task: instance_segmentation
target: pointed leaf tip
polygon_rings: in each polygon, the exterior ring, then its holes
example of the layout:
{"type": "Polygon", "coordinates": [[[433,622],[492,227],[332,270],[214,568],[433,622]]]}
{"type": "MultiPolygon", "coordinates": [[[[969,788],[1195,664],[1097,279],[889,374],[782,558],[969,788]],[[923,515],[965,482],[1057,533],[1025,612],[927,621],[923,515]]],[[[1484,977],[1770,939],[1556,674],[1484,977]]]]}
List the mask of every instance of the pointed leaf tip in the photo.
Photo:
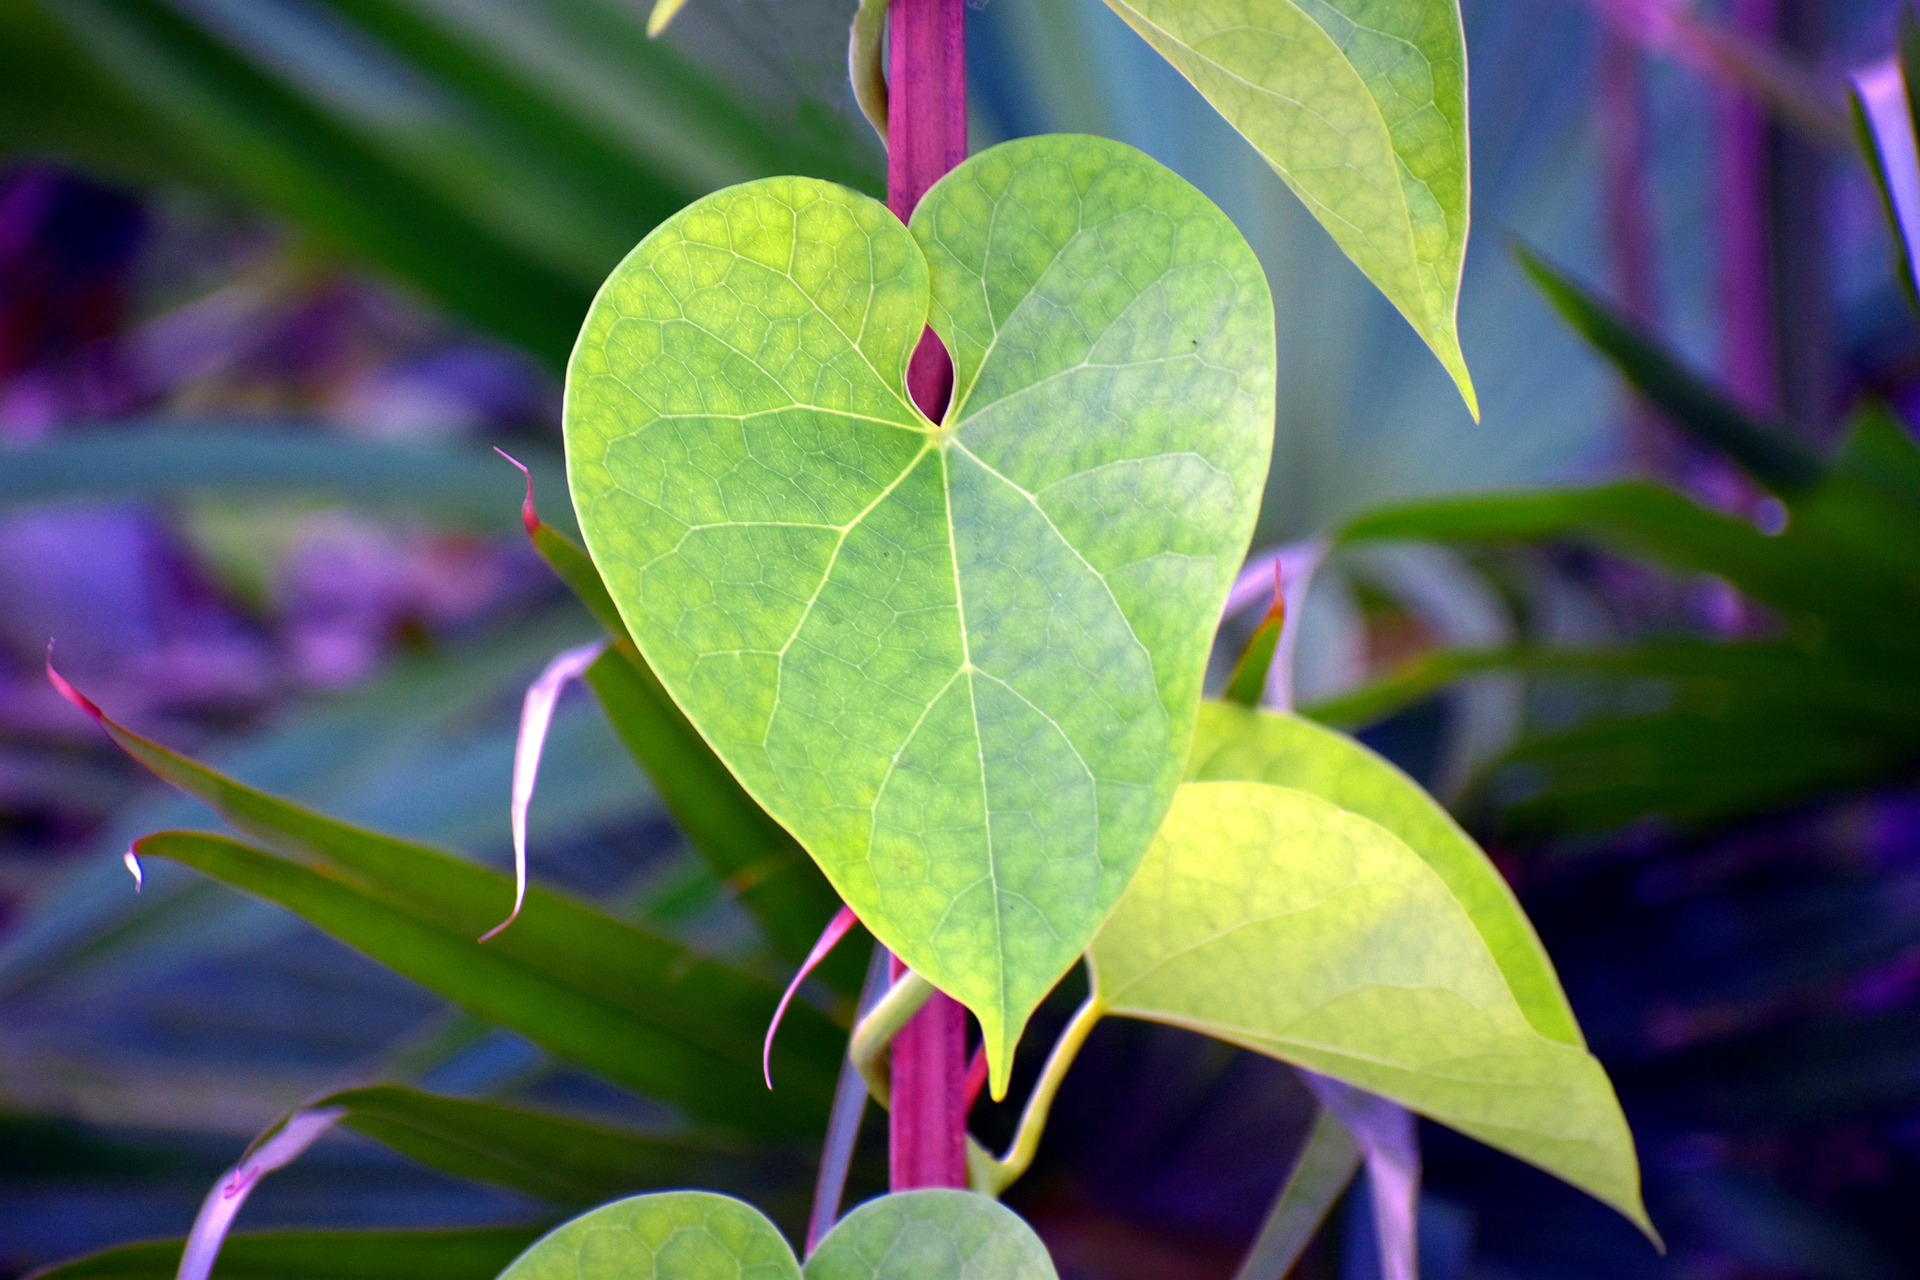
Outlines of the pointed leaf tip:
{"type": "Polygon", "coordinates": [[[772,1091],[771,1054],[775,1036],[790,1002],[805,979],[859,921],[852,909],[843,905],[831,919],[785,990],[770,1021],[763,1044],[763,1073],[767,1088],[772,1091]]]}
{"type": "Polygon", "coordinates": [[[541,524],[534,499],[534,482],[530,470],[526,465],[503,449],[495,446],[494,451],[520,471],[525,479],[526,490],[521,510],[522,525],[530,537],[535,536],[541,524]]]}
{"type": "Polygon", "coordinates": [[[51,639],[48,644],[45,666],[46,673],[51,684],[62,697],[87,714],[97,723],[104,723],[105,717],[100,707],[82,693],[56,670],[53,664],[53,651],[54,643],[51,639]]]}
{"type": "Polygon", "coordinates": [[[606,649],[608,642],[598,641],[562,652],[536,677],[525,695],[515,751],[510,806],[510,819],[514,846],[515,894],[511,911],[506,918],[479,938],[482,943],[491,940],[517,919],[524,902],[527,878],[527,815],[537,779],[540,760],[558,697],[568,683],[581,677],[606,649]]]}
{"type": "Polygon", "coordinates": [[[294,1161],[347,1113],[345,1108],[335,1106],[294,1112],[271,1136],[260,1142],[215,1183],[205,1199],[188,1235],[176,1280],[209,1280],[225,1237],[241,1208],[261,1177],[294,1161]]]}
{"type": "Polygon", "coordinates": [[[657,38],[662,34],[685,4],[685,0],[657,0],[647,21],[646,30],[649,38],[657,38]]]}

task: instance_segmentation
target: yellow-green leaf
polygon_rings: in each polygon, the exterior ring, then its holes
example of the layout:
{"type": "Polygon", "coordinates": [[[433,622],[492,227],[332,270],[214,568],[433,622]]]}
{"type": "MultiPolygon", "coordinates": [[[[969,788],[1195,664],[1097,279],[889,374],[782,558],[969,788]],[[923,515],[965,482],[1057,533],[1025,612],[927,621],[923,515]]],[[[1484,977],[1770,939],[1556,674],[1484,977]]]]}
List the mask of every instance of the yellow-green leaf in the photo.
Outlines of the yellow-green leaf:
{"type": "Polygon", "coordinates": [[[1633,1143],[1605,1072],[1585,1049],[1544,1036],[1529,1022],[1475,924],[1435,869],[1385,827],[1303,791],[1250,782],[1200,782],[1183,786],[1138,874],[1091,949],[1095,998],[1112,1012],[1183,1026],[1271,1055],[1390,1099],[1536,1165],[1607,1202],[1648,1231],[1633,1143]]]}
{"type": "Polygon", "coordinates": [[[1405,842],[1432,867],[1465,910],[1486,943],[1523,1012],[1539,1033],[1577,1047],[1585,1044],[1548,957],[1509,886],[1484,853],[1441,806],[1395,766],[1353,739],[1298,716],[1209,701],[1202,706],[1187,774],[1189,780],[1262,782],[1302,790],[1376,822],[1405,842]]]}
{"type": "Polygon", "coordinates": [[[569,372],[565,420],[571,483],[590,551],[647,665],[749,793],[808,849],[848,904],[886,947],[980,1018],[998,1097],[1027,1016],[1084,948],[1131,876],[1180,780],[1215,622],[1250,533],[1270,449],[1274,386],[1273,316],[1265,276],[1236,227],[1195,189],[1141,153],[1102,139],[1052,136],[1012,142],[969,159],[927,194],[908,229],[871,198],[799,177],[746,184],[703,199],[656,230],[616,271],[594,303],[569,372]],[[905,392],[907,358],[929,320],[955,358],[955,394],[942,423],[928,422],[905,392]]]}
{"type": "Polygon", "coordinates": [[[500,1280],[803,1280],[909,1280],[1058,1280],[1043,1243],[1017,1215],[987,1197],[965,1191],[933,1189],[886,1195],[853,1210],[828,1233],[803,1268],[773,1224],[752,1205],[717,1194],[687,1191],[636,1196],[606,1205],[560,1226],[539,1241],[501,1275],[500,1280]]]}
{"type": "Polygon", "coordinates": [[[1110,6],[1192,83],[1279,173],[1344,250],[1409,321],[1446,368],[1477,418],[1477,400],[1457,337],[1456,310],[1469,224],[1470,166],[1467,128],[1466,55],[1457,0],[1107,0],[1110,6]]]}

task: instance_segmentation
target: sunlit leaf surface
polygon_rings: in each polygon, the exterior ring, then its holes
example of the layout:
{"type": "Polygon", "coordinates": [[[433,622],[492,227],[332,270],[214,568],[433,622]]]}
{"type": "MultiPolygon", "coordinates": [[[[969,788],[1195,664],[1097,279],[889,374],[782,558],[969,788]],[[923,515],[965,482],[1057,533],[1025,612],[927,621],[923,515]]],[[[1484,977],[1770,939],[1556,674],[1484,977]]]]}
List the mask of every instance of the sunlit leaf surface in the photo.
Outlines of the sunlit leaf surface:
{"type": "Polygon", "coordinates": [[[1584,1043],[1551,964],[1508,885],[1482,851],[1439,804],[1395,766],[1352,739],[1297,716],[1210,701],[1202,705],[1188,770],[1189,780],[1262,782],[1304,791],[1377,823],[1399,838],[1434,869],[1473,922],[1528,1019],[1540,1034],[1578,1047],[1584,1043]]]}
{"type": "Polygon", "coordinates": [[[500,1280],[800,1280],[800,1269],[788,1244],[761,1211],[739,1200],[707,1192],[680,1191],[633,1197],[600,1207],[553,1230],[501,1273],[500,1280]]]}
{"type": "Polygon", "coordinates": [[[1476,926],[1437,871],[1387,828],[1300,790],[1247,782],[1200,782],[1183,786],[1140,872],[1092,947],[1096,997],[1112,1011],[1187,1027],[1288,1061],[1390,1099],[1542,1167],[1612,1205],[1646,1228],[1633,1143],[1604,1070],[1583,1048],[1543,1036],[1530,1024],[1476,926]]]}
{"type": "Polygon", "coordinates": [[[642,242],[600,293],[569,371],[566,423],[571,481],[591,550],[634,638],[666,688],[754,796],[807,847],[863,922],[904,961],[975,1010],[1002,1091],[1014,1042],[1032,1009],[1083,948],[1136,866],[1180,775],[1214,621],[1250,532],[1270,445],[1273,384],[1272,307],[1263,275],[1237,230],[1199,193],[1139,152],[1093,138],[1051,137],[1006,144],[971,159],[928,194],[907,231],[880,204],[832,185],[794,178],[747,184],[697,203],[642,242]],[[904,367],[929,312],[956,365],[955,402],[936,426],[907,400],[904,367]]]}
{"type": "Polygon", "coordinates": [[[954,1190],[923,1190],[883,1196],[851,1212],[821,1242],[803,1270],[777,1229],[756,1209],[740,1201],[704,1192],[676,1192],[634,1197],[601,1207],[560,1227],[535,1244],[501,1276],[501,1280],[803,1280],[887,1280],[1055,1280],[1056,1273],[1041,1241],[1017,1215],[985,1196],[954,1190]]]}
{"type": "Polygon", "coordinates": [[[1469,223],[1466,57],[1457,0],[1154,0],[1108,0],[1113,9],[1175,66],[1273,166],[1348,254],[1405,316],[1443,363],[1477,417],[1477,401],[1457,336],[1456,311],[1469,223]]]}

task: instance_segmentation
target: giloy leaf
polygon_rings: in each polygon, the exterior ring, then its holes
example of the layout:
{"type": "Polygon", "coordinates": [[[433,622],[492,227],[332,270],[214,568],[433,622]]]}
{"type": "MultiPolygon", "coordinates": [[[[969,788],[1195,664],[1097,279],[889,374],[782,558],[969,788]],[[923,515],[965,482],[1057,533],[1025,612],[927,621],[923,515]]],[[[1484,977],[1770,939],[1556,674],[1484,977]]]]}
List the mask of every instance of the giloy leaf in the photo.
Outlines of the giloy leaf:
{"type": "Polygon", "coordinates": [[[1108,0],[1110,6],[1194,85],[1275,169],[1358,266],[1402,313],[1447,369],[1477,419],[1477,400],[1457,336],[1456,311],[1468,229],[1470,188],[1465,46],[1457,0],[1108,0]]]}
{"type": "Polygon", "coordinates": [[[1399,1103],[1541,1167],[1612,1205],[1648,1232],[1632,1139],[1602,1067],[1583,1048],[1543,1036],[1531,1025],[1472,920],[1434,868],[1385,827],[1300,790],[1246,782],[1197,782],[1182,788],[1136,878],[1091,948],[1095,997],[1110,1011],[1186,1027],[1287,1061],[1399,1103]]]}
{"type": "MultiPolygon", "coordinates": [[[[616,607],[585,549],[541,519],[535,503],[532,473],[505,452],[501,455],[528,474],[521,520],[538,554],[609,634],[613,645],[585,674],[612,728],[645,772],[691,844],[759,922],[778,953],[790,959],[805,957],[823,925],[839,909],[840,901],[795,841],[747,794],[673,702],[633,645],[616,607]]],[[[831,984],[848,992],[858,989],[859,967],[829,960],[821,975],[831,984]]]]}
{"type": "Polygon", "coordinates": [[[964,1191],[924,1190],[884,1196],[852,1212],[827,1235],[803,1269],[774,1225],[749,1204],[713,1193],[684,1191],[634,1197],[601,1207],[561,1226],[540,1240],[501,1275],[500,1280],[804,1280],[1055,1280],[1056,1274],[1042,1243],[1018,1216],[989,1198],[964,1191]]]}
{"type": "Polygon", "coordinates": [[[805,1280],[1056,1280],[1056,1273],[1044,1244],[1017,1214],[985,1196],[958,1190],[927,1190],[883,1196],[860,1206],[840,1222],[822,1242],[805,1266],[805,1280]]]}
{"type": "Polygon", "coordinates": [[[662,684],[751,794],[812,853],[850,907],[893,952],[980,1017],[999,1097],[1021,1027],[1123,890],[1170,800],[1186,750],[1213,624],[1248,539],[1270,450],[1274,369],[1272,302],[1260,268],[1236,228],[1195,189],[1137,151],[1101,139],[1060,135],[1008,143],[968,160],[926,195],[907,230],[878,203],[834,185],[795,177],[745,184],[699,201],[645,239],[608,281],[591,311],[569,370],[565,418],[570,476],[588,545],[633,637],[662,684]],[[929,321],[955,359],[955,397],[940,426],[920,415],[903,386],[908,354],[929,321]]]}
{"type": "Polygon", "coordinates": [[[1187,773],[1189,780],[1259,782],[1302,790],[1385,827],[1429,864],[1468,915],[1499,968],[1522,1011],[1539,1034],[1578,1047],[1585,1044],[1550,961],[1507,883],[1483,852],[1440,805],[1396,767],[1355,740],[1298,716],[1209,701],[1202,705],[1187,773]]]}

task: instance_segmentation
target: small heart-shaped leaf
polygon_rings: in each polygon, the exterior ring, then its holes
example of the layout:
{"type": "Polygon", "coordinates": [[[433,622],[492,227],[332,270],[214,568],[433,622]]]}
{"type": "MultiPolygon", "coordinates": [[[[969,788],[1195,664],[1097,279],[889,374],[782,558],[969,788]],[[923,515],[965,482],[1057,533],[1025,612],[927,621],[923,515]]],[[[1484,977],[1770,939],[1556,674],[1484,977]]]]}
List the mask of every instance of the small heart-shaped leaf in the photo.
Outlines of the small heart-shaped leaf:
{"type": "Polygon", "coordinates": [[[985,1196],[959,1190],[924,1190],[893,1194],[868,1202],[844,1218],[820,1244],[805,1266],[805,1280],[1057,1280],[1057,1274],[1043,1243],[1017,1214],[985,1196]]]}
{"type": "Polygon", "coordinates": [[[1181,789],[1138,875],[1090,950],[1096,999],[1112,1012],[1171,1023],[1254,1049],[1381,1095],[1539,1166],[1611,1204],[1648,1231],[1633,1143],[1605,1071],[1582,1047],[1539,1033],[1522,1010],[1474,922],[1435,869],[1384,826],[1302,791],[1255,782],[1191,782],[1181,789]]]}
{"type": "Polygon", "coordinates": [[[752,1205],[713,1193],[683,1191],[636,1196],[603,1206],[560,1226],[535,1243],[498,1280],[1058,1280],[1044,1245],[1017,1215],[987,1197],[965,1191],[923,1190],[880,1197],[853,1211],[824,1238],[803,1269],[774,1225],[752,1205]]]}
{"type": "Polygon", "coordinates": [[[499,1280],[801,1280],[801,1271],[787,1242],[761,1211],[739,1200],[708,1192],[681,1191],[636,1196],[613,1202],[570,1220],[540,1239],[500,1274],[499,1280]]]}
{"type": "Polygon", "coordinates": [[[876,201],[821,181],[773,178],[716,193],[664,223],[621,264],[594,303],[569,370],[565,420],[571,485],[588,544],[633,637],[668,691],[747,789],[808,848],[850,906],[888,948],[980,1017],[998,1097],[1026,1017],[1086,945],[1131,876],[1171,798],[1184,761],[1214,623],[1251,529],[1270,451],[1274,372],[1272,301],[1258,263],[1232,223],[1191,186],[1137,151],[1098,138],[1048,136],[1009,143],[968,160],[928,193],[907,229],[876,201]],[[956,390],[941,424],[925,419],[905,391],[907,358],[929,321],[953,354],[956,390]]]}

